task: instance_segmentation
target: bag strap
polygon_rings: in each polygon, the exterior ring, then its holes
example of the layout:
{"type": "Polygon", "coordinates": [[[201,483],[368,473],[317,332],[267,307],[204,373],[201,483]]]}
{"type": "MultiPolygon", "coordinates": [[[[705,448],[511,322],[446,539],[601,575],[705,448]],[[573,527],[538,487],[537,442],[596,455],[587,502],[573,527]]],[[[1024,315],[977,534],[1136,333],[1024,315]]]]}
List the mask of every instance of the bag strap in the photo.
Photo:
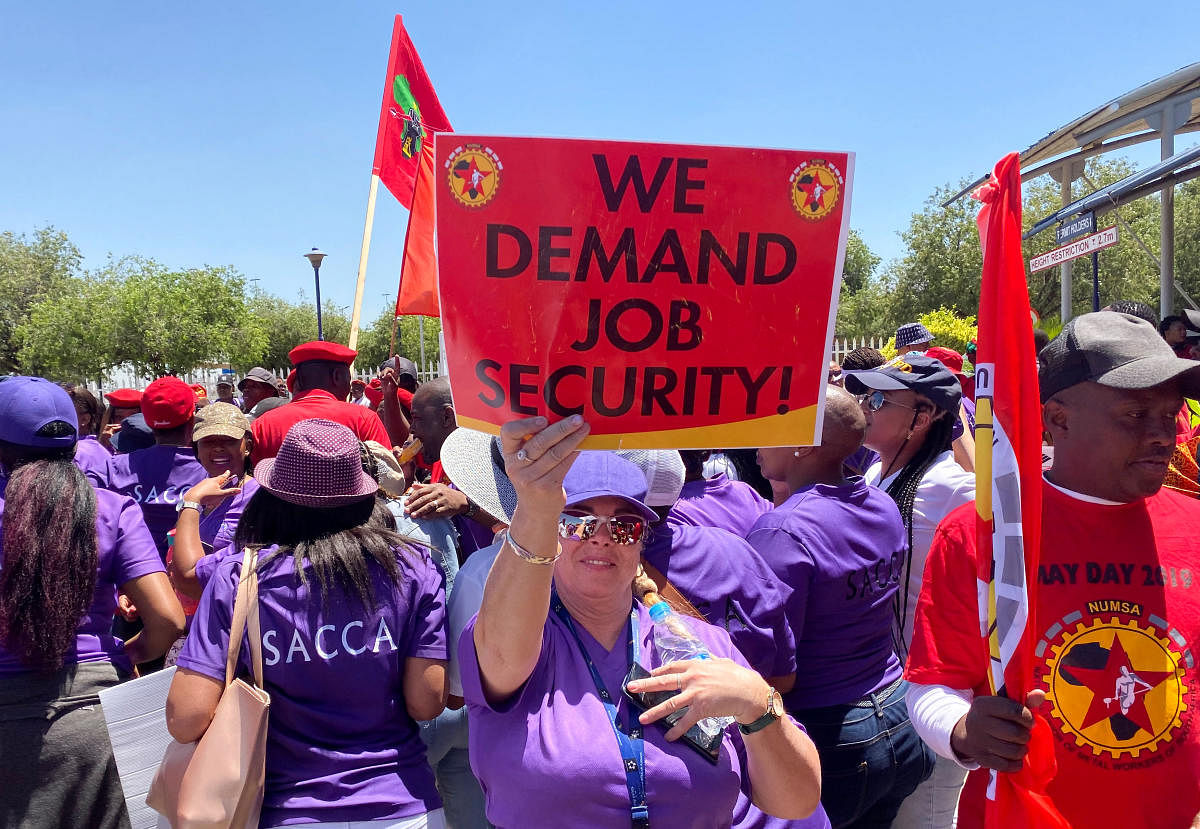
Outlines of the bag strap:
{"type": "Polygon", "coordinates": [[[653,580],[657,587],[659,595],[672,607],[678,611],[706,623],[709,621],[667,578],[664,574],[653,565],[643,556],[641,560],[641,564],[646,574],[653,580]]]}
{"type": "Polygon", "coordinates": [[[248,547],[244,552],[241,575],[234,605],[226,667],[225,683],[227,687],[232,681],[236,672],[242,638],[249,624],[249,640],[253,677],[257,687],[263,688],[263,674],[261,644],[261,633],[258,600],[257,552],[248,547]]]}

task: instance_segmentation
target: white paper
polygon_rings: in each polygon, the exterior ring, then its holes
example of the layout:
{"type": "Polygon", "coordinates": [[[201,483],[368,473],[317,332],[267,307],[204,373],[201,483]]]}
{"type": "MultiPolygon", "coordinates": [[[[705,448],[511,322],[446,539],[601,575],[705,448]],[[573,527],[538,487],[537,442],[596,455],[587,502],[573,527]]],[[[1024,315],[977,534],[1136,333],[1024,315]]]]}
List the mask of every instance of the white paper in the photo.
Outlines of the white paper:
{"type": "Polygon", "coordinates": [[[101,691],[99,697],[133,829],[153,829],[170,825],[158,813],[145,804],[151,783],[168,745],[172,740],[167,730],[165,718],[165,702],[176,668],[172,667],[101,691]]]}

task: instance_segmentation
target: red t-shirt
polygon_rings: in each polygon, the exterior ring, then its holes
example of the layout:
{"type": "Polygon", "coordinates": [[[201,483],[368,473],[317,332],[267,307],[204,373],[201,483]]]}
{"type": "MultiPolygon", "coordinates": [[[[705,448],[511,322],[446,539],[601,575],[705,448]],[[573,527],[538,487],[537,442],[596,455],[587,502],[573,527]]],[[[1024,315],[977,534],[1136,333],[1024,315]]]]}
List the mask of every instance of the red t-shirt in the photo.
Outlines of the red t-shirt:
{"type": "Polygon", "coordinates": [[[366,407],[337,400],[330,392],[316,388],[295,396],[289,403],[271,410],[256,419],[252,426],[253,441],[252,460],[256,463],[265,458],[275,457],[288,430],[296,423],[305,419],[322,418],[347,425],[361,441],[374,440],[386,447],[391,447],[391,441],[378,415],[366,407]]]}
{"type": "MultiPolygon", "coordinates": [[[[1038,570],[1036,621],[1031,620],[1035,646],[1035,686],[1048,690],[1044,709],[1053,734],[1058,770],[1047,791],[1063,815],[1079,829],[1113,826],[1122,829],[1189,827],[1200,810],[1200,728],[1196,724],[1200,617],[1200,502],[1166,489],[1150,498],[1122,505],[1091,504],[1044,485],[1041,555],[1038,570]]],[[[926,565],[906,675],[912,682],[972,690],[986,696],[988,655],[979,620],[974,505],[969,503],[950,514],[939,526],[926,565]]],[[[960,802],[959,827],[981,826],[987,770],[972,771],[960,802]]]]}

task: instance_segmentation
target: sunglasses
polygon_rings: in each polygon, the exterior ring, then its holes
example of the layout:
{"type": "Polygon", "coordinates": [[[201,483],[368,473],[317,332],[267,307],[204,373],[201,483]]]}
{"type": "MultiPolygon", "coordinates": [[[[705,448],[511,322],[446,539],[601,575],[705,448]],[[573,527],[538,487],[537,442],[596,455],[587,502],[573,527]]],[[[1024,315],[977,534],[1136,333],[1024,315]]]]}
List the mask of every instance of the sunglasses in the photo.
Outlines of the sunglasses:
{"type": "Polygon", "coordinates": [[[906,405],[893,400],[887,399],[882,391],[876,390],[869,393],[858,396],[859,404],[867,407],[871,413],[877,412],[886,405],[892,405],[912,411],[921,411],[916,407],[906,405]]]}
{"type": "Polygon", "coordinates": [[[632,545],[642,540],[648,527],[646,520],[637,516],[620,516],[608,517],[585,514],[576,514],[564,513],[560,516],[558,531],[560,537],[567,540],[586,541],[594,535],[601,526],[606,526],[613,541],[619,545],[632,545]]]}

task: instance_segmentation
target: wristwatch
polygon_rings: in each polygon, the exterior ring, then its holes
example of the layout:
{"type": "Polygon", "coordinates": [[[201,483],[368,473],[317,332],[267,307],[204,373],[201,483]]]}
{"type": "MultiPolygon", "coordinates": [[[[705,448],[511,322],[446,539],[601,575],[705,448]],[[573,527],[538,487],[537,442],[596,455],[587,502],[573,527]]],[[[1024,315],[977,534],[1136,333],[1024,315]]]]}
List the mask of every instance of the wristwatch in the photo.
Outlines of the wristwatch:
{"type": "Polygon", "coordinates": [[[739,731],[744,735],[759,731],[778,720],[784,715],[785,711],[781,695],[776,689],[770,688],[767,704],[767,710],[762,716],[748,724],[738,724],[739,731]]]}
{"type": "Polygon", "coordinates": [[[177,513],[182,512],[182,510],[191,508],[196,510],[199,514],[203,515],[203,505],[198,502],[184,500],[180,500],[177,504],[177,513]]]}

